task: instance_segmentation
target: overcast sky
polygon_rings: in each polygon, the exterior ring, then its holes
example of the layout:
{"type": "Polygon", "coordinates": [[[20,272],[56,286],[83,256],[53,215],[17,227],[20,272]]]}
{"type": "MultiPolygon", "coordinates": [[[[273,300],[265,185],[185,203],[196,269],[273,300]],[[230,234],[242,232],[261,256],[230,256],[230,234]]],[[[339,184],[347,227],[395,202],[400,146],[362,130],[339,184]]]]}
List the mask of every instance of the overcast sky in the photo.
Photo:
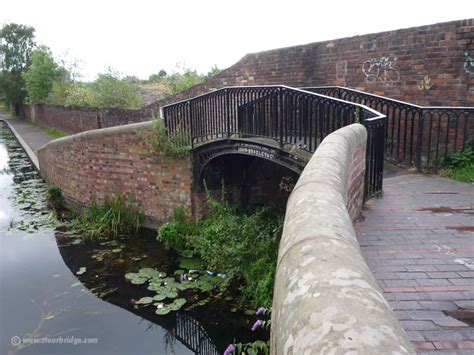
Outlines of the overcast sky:
{"type": "Polygon", "coordinates": [[[136,75],[143,79],[163,68],[171,73],[178,63],[205,73],[215,64],[220,68],[226,68],[240,59],[244,54],[270,49],[344,37],[474,17],[474,2],[470,0],[420,1],[412,0],[372,1],[314,0],[310,1],[296,0],[279,1],[239,0],[235,1],[193,0],[146,1],[142,0],[82,0],[78,1],[28,0],[0,0],[0,25],[10,22],[32,25],[36,30],[37,43],[49,46],[57,57],[64,56],[80,59],[84,79],[93,80],[98,72],[104,72],[109,66],[125,75],[136,75]]]}

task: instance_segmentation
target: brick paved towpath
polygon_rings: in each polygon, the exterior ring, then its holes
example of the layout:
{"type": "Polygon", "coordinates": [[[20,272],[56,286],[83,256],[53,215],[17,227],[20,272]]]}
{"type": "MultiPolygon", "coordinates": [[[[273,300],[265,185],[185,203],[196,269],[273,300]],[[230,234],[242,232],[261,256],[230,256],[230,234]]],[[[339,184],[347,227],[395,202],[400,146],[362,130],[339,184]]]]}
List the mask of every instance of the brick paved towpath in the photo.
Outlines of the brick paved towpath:
{"type": "Polygon", "coordinates": [[[369,201],[360,221],[356,225],[362,252],[371,270],[384,292],[384,296],[396,313],[403,327],[419,352],[423,354],[474,354],[474,185],[422,174],[404,174],[384,179],[384,197],[369,201]]]}

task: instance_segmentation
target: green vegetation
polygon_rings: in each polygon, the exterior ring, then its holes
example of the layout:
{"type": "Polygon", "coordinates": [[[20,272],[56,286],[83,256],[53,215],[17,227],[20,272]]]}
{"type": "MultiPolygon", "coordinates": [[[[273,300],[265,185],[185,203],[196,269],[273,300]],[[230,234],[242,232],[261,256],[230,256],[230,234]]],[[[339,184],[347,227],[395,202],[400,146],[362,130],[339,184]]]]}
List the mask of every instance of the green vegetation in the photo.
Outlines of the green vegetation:
{"type": "Polygon", "coordinates": [[[7,107],[13,106],[17,115],[21,103],[26,102],[36,104],[48,104],[68,106],[84,106],[104,108],[110,107],[135,109],[143,107],[145,103],[144,95],[152,100],[157,100],[187,89],[208,79],[221,71],[215,66],[205,75],[198,74],[196,70],[177,66],[177,70],[169,75],[162,69],[156,74],[151,74],[148,80],[141,80],[134,76],[123,77],[118,73],[111,70],[98,75],[97,79],[92,82],[83,82],[77,81],[77,63],[68,65],[63,61],[57,62],[48,47],[44,46],[37,48],[34,39],[35,28],[11,23],[3,26],[0,30],[0,101],[4,101],[7,107]]]}
{"type": "Polygon", "coordinates": [[[281,234],[283,219],[280,213],[270,208],[258,208],[246,209],[232,206],[227,203],[208,199],[213,211],[200,222],[189,221],[182,210],[176,210],[172,222],[162,225],[158,232],[158,240],[162,241],[167,248],[172,248],[182,255],[201,257],[207,269],[225,273],[231,281],[241,283],[242,301],[249,302],[255,306],[271,306],[279,238],[281,234]]]}
{"type": "Polygon", "coordinates": [[[49,205],[55,209],[59,209],[63,208],[64,204],[64,198],[62,194],[62,192],[60,188],[54,185],[50,185],[47,190],[46,194],[46,198],[49,205]]]}
{"type": "Polygon", "coordinates": [[[59,82],[66,82],[69,78],[69,74],[65,68],[58,65],[55,61],[49,48],[43,46],[33,51],[31,59],[31,64],[26,72],[23,73],[27,95],[26,99],[28,103],[40,104],[47,103],[51,91],[54,83],[59,82]]]}
{"type": "Polygon", "coordinates": [[[153,134],[149,137],[146,138],[146,142],[152,147],[152,153],[163,154],[166,156],[178,158],[186,156],[191,149],[191,139],[188,132],[177,130],[169,135],[162,119],[160,118],[153,117],[153,134]]]}
{"type": "Polygon", "coordinates": [[[225,278],[209,276],[205,271],[193,270],[177,270],[173,276],[169,276],[164,272],[151,268],[143,268],[137,273],[126,273],[124,278],[134,285],[140,285],[148,283],[147,290],[154,292],[154,295],[150,297],[143,297],[134,303],[140,305],[148,305],[152,304],[157,307],[155,313],[158,315],[165,315],[172,311],[177,311],[187,303],[186,298],[181,296],[186,296],[196,305],[202,305],[208,302],[210,298],[205,296],[215,289],[225,289],[226,285],[225,278]],[[195,291],[191,293],[188,291],[195,291]]]}
{"type": "Polygon", "coordinates": [[[150,75],[148,80],[140,82],[145,86],[153,84],[160,84],[163,97],[169,96],[188,89],[193,86],[203,82],[220,73],[220,69],[216,66],[213,66],[209,72],[204,75],[198,74],[196,70],[195,70],[177,65],[177,71],[169,75],[166,71],[162,69],[156,74],[150,75]]]}
{"type": "Polygon", "coordinates": [[[462,151],[452,153],[446,157],[442,164],[443,168],[440,172],[440,175],[448,177],[463,182],[474,183],[474,147],[471,146],[472,144],[466,148],[462,151]]]}
{"type": "Polygon", "coordinates": [[[120,78],[118,73],[115,73],[109,70],[109,72],[104,74],[99,74],[98,78],[88,86],[90,90],[93,101],[89,103],[89,106],[101,107],[104,108],[108,107],[129,108],[139,108],[143,106],[144,102],[143,98],[141,95],[139,86],[135,84],[120,78]]]}
{"type": "Polygon", "coordinates": [[[86,239],[106,239],[122,237],[128,237],[137,234],[143,222],[144,217],[129,200],[127,202],[123,196],[118,196],[114,199],[106,198],[102,205],[95,202],[80,215],[76,216],[72,221],[74,228],[85,236],[86,239]]]}
{"type": "Polygon", "coordinates": [[[16,115],[19,113],[19,107],[26,95],[24,81],[22,75],[28,67],[30,63],[33,50],[35,46],[34,37],[35,28],[11,23],[3,26],[0,30],[0,100],[5,102],[7,107],[11,105],[15,108],[16,115]]]}
{"type": "Polygon", "coordinates": [[[76,82],[64,79],[69,77],[69,74],[61,77],[61,80],[51,81],[47,92],[42,92],[42,98],[46,96],[45,103],[68,106],[84,106],[106,108],[110,107],[136,109],[142,107],[144,103],[139,86],[124,79],[117,73],[110,70],[106,73],[99,74],[97,79],[90,83],[76,82]]]}

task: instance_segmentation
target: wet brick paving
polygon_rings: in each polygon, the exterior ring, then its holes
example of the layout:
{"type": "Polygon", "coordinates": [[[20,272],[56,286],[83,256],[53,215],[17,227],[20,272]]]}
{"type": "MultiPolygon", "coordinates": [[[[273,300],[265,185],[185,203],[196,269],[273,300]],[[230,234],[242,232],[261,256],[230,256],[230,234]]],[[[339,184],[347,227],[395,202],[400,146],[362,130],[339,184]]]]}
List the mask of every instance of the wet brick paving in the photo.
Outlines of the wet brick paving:
{"type": "Polygon", "coordinates": [[[384,197],[370,200],[363,212],[361,220],[356,224],[360,245],[365,259],[383,291],[385,297],[396,314],[418,352],[424,354],[474,354],[474,185],[439,177],[420,174],[404,174],[384,179],[384,197]]]}

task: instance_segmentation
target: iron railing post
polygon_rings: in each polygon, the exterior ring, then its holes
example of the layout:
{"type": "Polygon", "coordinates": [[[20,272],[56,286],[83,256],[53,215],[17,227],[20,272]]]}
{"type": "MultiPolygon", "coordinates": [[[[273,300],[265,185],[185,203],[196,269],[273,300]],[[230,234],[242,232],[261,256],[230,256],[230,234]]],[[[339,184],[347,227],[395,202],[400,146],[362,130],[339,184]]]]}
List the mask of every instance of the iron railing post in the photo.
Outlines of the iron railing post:
{"type": "Polygon", "coordinates": [[[226,115],[227,133],[227,139],[230,139],[231,133],[231,121],[230,114],[229,97],[229,93],[227,87],[224,91],[226,106],[226,115]]]}
{"type": "Polygon", "coordinates": [[[279,116],[277,119],[277,123],[279,123],[279,143],[280,147],[283,147],[283,123],[284,119],[283,110],[283,92],[282,88],[278,88],[279,106],[279,116]]]}
{"type": "Polygon", "coordinates": [[[191,113],[191,102],[189,101],[187,101],[187,116],[189,117],[189,121],[190,139],[191,147],[193,150],[194,146],[193,127],[193,121],[191,113]]]}
{"type": "Polygon", "coordinates": [[[424,114],[423,109],[419,109],[419,122],[417,138],[416,149],[415,167],[419,172],[421,169],[421,161],[423,142],[424,121],[424,114]]]}

